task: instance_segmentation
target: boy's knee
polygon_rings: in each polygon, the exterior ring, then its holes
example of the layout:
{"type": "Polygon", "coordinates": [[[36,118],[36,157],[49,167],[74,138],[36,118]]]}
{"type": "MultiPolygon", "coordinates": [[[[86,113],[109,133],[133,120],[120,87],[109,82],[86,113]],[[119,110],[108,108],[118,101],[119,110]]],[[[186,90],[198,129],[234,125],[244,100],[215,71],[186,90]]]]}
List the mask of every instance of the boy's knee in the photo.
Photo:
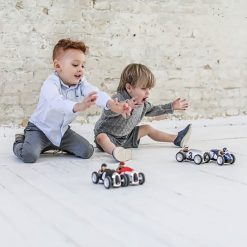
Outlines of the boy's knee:
{"type": "Polygon", "coordinates": [[[27,146],[23,146],[23,143],[14,143],[13,147],[13,151],[15,155],[19,158],[25,163],[35,163],[39,157],[40,153],[41,152],[35,152],[29,145],[27,146]]]}
{"type": "Polygon", "coordinates": [[[106,134],[102,133],[101,133],[97,135],[95,139],[96,139],[97,143],[101,144],[102,143],[106,140],[106,134]]]}
{"type": "Polygon", "coordinates": [[[37,154],[26,151],[27,152],[23,152],[22,154],[22,158],[24,163],[35,163],[39,157],[39,154],[37,154]]]}
{"type": "Polygon", "coordinates": [[[143,125],[144,130],[148,133],[153,129],[150,125],[144,124],[146,125],[143,125]]]}
{"type": "Polygon", "coordinates": [[[80,153],[79,157],[84,159],[88,159],[92,156],[94,152],[94,148],[93,145],[90,144],[87,149],[83,149],[81,155],[80,153]]]}

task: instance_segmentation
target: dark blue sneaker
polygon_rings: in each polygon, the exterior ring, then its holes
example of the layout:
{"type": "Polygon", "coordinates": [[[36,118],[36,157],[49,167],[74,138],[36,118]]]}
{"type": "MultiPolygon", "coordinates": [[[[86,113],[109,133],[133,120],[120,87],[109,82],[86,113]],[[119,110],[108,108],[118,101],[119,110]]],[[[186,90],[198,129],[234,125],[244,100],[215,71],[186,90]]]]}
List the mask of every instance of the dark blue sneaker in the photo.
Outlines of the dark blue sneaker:
{"type": "Polygon", "coordinates": [[[190,137],[191,131],[191,124],[190,124],[186,126],[186,128],[178,132],[178,134],[175,140],[174,139],[174,144],[179,147],[185,147],[183,146],[188,144],[187,143],[190,137]]]}

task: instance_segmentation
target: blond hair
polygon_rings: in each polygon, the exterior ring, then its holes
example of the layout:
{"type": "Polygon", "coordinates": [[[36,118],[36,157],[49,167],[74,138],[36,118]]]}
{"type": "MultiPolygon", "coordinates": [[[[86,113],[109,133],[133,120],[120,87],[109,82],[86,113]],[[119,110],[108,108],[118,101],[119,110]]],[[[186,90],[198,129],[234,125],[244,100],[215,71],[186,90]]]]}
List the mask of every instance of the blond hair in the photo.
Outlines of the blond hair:
{"type": "Polygon", "coordinates": [[[118,92],[125,90],[126,85],[128,82],[131,86],[135,87],[137,86],[147,88],[153,88],[155,84],[155,78],[153,74],[146,66],[141,64],[137,64],[133,63],[134,64],[129,64],[123,71],[120,78],[120,82],[117,89],[118,92]]]}

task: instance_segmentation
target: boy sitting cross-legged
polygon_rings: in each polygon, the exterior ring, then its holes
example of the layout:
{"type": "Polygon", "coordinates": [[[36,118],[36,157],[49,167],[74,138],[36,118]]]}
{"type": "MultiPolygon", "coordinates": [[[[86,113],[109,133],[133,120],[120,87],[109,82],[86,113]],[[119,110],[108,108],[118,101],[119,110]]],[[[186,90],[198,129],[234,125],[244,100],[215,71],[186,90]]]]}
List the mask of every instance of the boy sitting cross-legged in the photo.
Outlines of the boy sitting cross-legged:
{"type": "Polygon", "coordinates": [[[173,113],[174,110],[186,110],[188,106],[187,101],[179,98],[168,104],[153,106],[148,100],[150,89],[154,87],[155,81],[154,75],[152,73],[145,65],[139,64],[130,64],[122,72],[119,85],[117,90],[117,94],[113,97],[126,102],[133,108],[130,116],[125,119],[120,114],[112,112],[111,110],[104,110],[100,118],[97,122],[94,129],[95,137],[95,142],[98,148],[112,155],[118,161],[125,161],[131,159],[131,150],[125,148],[138,148],[141,137],[148,136],[155,141],[164,142],[171,142],[180,147],[184,146],[190,137],[191,128],[190,124],[176,135],[167,133],[156,129],[149,125],[138,125],[145,115],[151,117],[169,113],[173,113]]]}

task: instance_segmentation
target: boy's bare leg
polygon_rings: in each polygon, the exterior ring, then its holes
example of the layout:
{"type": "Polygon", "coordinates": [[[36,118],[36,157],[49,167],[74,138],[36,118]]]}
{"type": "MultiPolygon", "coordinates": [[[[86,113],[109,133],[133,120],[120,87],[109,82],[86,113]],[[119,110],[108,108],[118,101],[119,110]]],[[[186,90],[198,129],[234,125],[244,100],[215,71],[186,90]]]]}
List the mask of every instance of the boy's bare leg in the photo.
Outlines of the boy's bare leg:
{"type": "Polygon", "coordinates": [[[100,145],[103,150],[109,154],[112,154],[114,149],[115,149],[116,146],[112,143],[108,136],[104,133],[101,133],[97,135],[96,138],[97,143],[100,145]]]}
{"type": "Polygon", "coordinates": [[[114,159],[120,162],[122,161],[126,161],[132,159],[132,153],[130,149],[126,149],[122,147],[116,147],[111,141],[108,136],[104,133],[99,133],[101,134],[97,135],[96,140],[97,142],[105,152],[112,155],[114,159]]]}
{"type": "Polygon", "coordinates": [[[158,130],[149,125],[141,125],[140,127],[139,125],[138,140],[143,137],[145,136],[149,136],[152,139],[156,141],[163,142],[174,142],[175,138],[176,140],[177,135],[169,134],[158,130]]]}

